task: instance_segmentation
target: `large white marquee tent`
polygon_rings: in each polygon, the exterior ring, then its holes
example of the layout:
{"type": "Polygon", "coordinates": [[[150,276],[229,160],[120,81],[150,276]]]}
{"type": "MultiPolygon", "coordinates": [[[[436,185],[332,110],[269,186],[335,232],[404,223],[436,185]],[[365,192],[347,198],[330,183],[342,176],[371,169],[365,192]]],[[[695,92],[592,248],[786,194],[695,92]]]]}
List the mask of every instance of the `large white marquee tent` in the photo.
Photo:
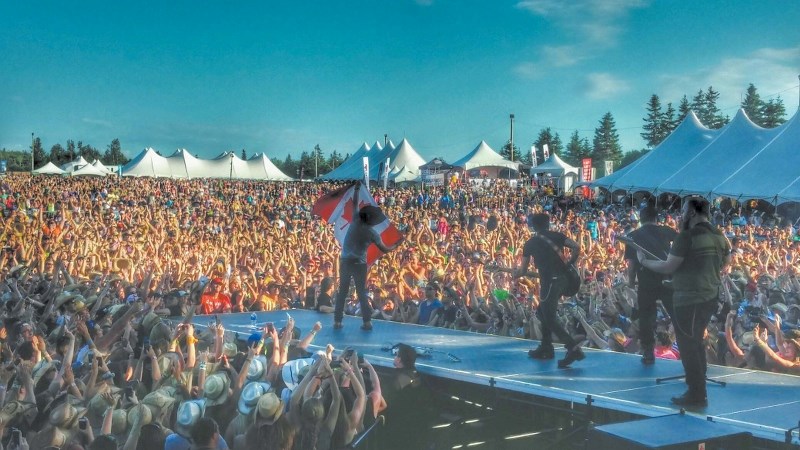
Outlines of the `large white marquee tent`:
{"type": "Polygon", "coordinates": [[[220,178],[280,181],[289,181],[293,179],[286,175],[277,168],[265,154],[257,154],[245,161],[240,158],[233,153],[227,152],[214,159],[204,159],[196,158],[184,149],[178,149],[173,155],[166,157],[159,155],[151,148],[147,148],[122,168],[122,176],[177,178],[220,178]]]}
{"type": "Polygon", "coordinates": [[[798,153],[800,149],[800,119],[797,114],[781,126],[770,129],[761,128],[751,121],[741,109],[730,123],[718,130],[711,130],[704,127],[693,113],[688,114],[685,120],[657,147],[622,170],[591,183],[592,187],[601,187],[611,191],[622,190],[627,192],[646,191],[656,194],[671,193],[682,195],[696,194],[712,198],[722,196],[740,200],[761,199],[778,204],[791,201],[800,202],[800,175],[797,170],[798,153]]]}
{"type": "Polygon", "coordinates": [[[530,169],[530,176],[545,174],[557,179],[558,188],[563,192],[569,191],[577,180],[579,175],[578,168],[572,166],[563,161],[558,155],[554,153],[542,164],[530,169]]]}
{"type": "Polygon", "coordinates": [[[472,151],[460,159],[452,163],[453,166],[459,167],[467,171],[475,169],[486,169],[489,177],[496,177],[500,170],[504,168],[516,171],[519,170],[519,163],[508,160],[504,158],[490,147],[483,139],[472,151]]]}

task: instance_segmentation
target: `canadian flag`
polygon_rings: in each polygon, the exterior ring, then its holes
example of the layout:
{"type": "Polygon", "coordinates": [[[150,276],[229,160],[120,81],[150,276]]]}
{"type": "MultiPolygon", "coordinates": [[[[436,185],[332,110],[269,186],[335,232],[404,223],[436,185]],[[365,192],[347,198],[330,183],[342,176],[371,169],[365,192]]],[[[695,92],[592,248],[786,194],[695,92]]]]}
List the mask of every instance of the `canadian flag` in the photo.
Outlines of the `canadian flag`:
{"type": "MultiPolygon", "coordinates": [[[[342,245],[351,221],[353,210],[353,197],[356,185],[348,185],[322,195],[316,202],[312,209],[312,214],[317,215],[328,223],[333,225],[336,240],[342,245]]],[[[384,214],[381,221],[373,227],[380,235],[385,245],[390,246],[401,240],[401,233],[384,214]]],[[[370,205],[378,206],[376,202],[363,183],[359,192],[359,207],[370,205]]],[[[371,265],[384,254],[373,243],[367,250],[367,264],[371,265]]]]}

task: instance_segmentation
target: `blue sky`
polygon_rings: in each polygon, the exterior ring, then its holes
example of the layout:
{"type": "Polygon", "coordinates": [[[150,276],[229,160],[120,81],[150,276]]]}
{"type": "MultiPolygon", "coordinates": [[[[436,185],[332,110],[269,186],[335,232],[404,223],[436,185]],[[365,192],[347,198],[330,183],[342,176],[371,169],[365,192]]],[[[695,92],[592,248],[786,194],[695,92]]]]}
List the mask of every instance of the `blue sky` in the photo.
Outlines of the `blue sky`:
{"type": "Polygon", "coordinates": [[[0,1],[0,148],[28,149],[32,131],[42,139],[45,149],[73,138],[103,149],[117,137],[130,158],[149,146],[169,155],[178,147],[209,158],[230,149],[265,153],[275,160],[320,145],[325,152],[353,153],[363,141],[383,140],[384,132],[397,144],[404,136],[426,160],[438,155],[452,161],[474,148],[482,138],[497,150],[509,139],[509,113],[515,113],[515,143],[526,152],[543,127],[550,127],[566,141],[574,130],[589,139],[603,114],[613,113],[624,150],[642,149],[641,127],[648,98],[656,92],[665,104],[713,85],[722,95],[718,105],[732,118],[750,81],[765,99],[780,94],[790,117],[797,108],[800,59],[800,1],[562,0],[485,0],[223,1],[143,1],[131,2],[0,1]]]}

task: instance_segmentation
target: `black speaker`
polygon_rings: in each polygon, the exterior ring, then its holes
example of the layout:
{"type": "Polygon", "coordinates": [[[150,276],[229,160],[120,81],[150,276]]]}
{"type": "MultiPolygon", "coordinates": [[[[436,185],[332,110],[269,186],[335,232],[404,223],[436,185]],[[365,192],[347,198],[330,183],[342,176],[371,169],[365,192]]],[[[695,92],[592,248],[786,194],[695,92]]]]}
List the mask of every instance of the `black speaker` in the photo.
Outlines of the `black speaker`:
{"type": "Polygon", "coordinates": [[[730,425],[710,421],[682,414],[678,414],[627,422],[599,426],[590,430],[588,436],[588,448],[599,450],[642,450],[647,449],[670,450],[741,450],[752,449],[752,435],[730,425]]]}

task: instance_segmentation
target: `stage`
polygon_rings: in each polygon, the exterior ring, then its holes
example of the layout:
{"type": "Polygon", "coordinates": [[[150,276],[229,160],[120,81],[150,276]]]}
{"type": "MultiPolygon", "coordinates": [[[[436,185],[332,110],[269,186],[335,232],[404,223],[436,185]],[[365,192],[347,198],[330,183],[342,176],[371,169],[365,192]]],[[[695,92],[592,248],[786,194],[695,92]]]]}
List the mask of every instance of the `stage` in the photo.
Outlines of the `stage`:
{"type": "MultiPolygon", "coordinates": [[[[557,360],[563,357],[564,349],[557,349],[555,360],[541,361],[530,359],[526,352],[536,345],[535,341],[502,337],[384,321],[373,321],[374,330],[370,332],[360,330],[361,318],[345,317],[343,330],[333,330],[333,315],[301,310],[257,313],[259,326],[270,320],[278,329],[285,325],[287,314],[291,314],[304,336],[318,320],[324,325],[311,344],[310,351],[322,349],[330,342],[339,352],[350,345],[376,366],[392,367],[393,357],[386,348],[400,342],[433,350],[428,358],[418,358],[417,367],[421,373],[480,386],[489,386],[528,396],[585,404],[588,396],[592,398],[592,406],[642,417],[655,417],[678,413],[680,409],[670,404],[670,398],[685,392],[685,384],[680,380],[656,383],[655,379],[683,374],[680,361],[657,360],[655,365],[645,366],[640,363],[638,355],[586,349],[586,359],[574,363],[572,368],[558,369],[557,360]]],[[[800,419],[800,377],[709,365],[708,377],[728,383],[725,387],[708,383],[709,407],[687,410],[687,414],[731,425],[751,433],[754,437],[771,441],[784,442],[787,430],[797,426],[800,419]]],[[[251,331],[250,313],[219,315],[227,331],[238,334],[239,339],[247,339],[251,331]]],[[[209,316],[195,316],[194,323],[201,328],[214,319],[209,316]]],[[[798,443],[798,433],[794,430],[792,442],[798,443]]]]}

